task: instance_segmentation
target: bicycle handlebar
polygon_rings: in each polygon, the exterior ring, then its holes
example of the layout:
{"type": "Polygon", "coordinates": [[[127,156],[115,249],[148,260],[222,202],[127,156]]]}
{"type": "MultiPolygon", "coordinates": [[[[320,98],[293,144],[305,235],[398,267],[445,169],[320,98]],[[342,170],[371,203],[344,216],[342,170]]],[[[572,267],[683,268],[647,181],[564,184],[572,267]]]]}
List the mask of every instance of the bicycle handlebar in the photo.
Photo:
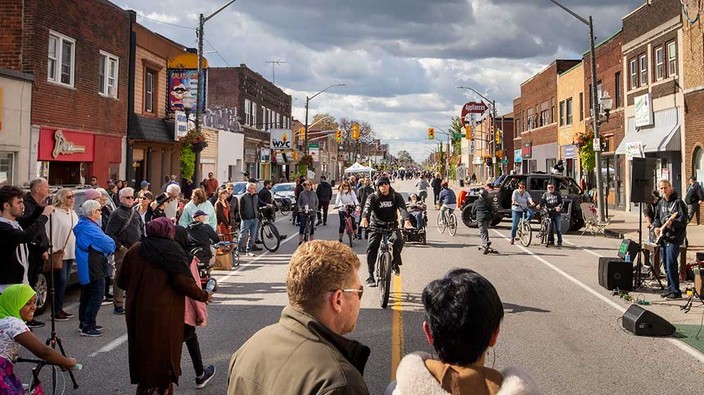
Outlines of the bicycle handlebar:
{"type": "MultiPolygon", "coordinates": [[[[61,367],[61,366],[55,363],[49,362],[44,360],[25,358],[20,357],[16,359],[16,362],[23,363],[31,363],[36,364],[39,369],[42,367],[47,365],[61,367]]],[[[79,363],[75,363],[77,364],[71,369],[81,370],[83,369],[83,365],[79,363]]]]}

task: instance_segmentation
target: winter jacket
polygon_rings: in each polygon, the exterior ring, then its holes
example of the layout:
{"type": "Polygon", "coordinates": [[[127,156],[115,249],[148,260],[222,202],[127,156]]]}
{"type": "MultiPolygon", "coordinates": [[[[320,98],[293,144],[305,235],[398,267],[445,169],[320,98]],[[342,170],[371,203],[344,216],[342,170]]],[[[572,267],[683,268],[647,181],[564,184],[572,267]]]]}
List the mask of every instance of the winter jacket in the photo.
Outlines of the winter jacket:
{"type": "Polygon", "coordinates": [[[358,342],[336,334],[324,326],[312,316],[290,305],[284,308],[278,323],[260,330],[235,352],[229,363],[228,394],[283,394],[287,393],[308,394],[369,394],[362,375],[370,352],[369,348],[358,342]]]}
{"type": "Polygon", "coordinates": [[[0,216],[0,288],[0,292],[4,289],[3,285],[17,284],[21,283],[28,284],[28,244],[37,239],[40,233],[45,233],[45,225],[48,221],[48,217],[44,215],[40,215],[35,222],[25,229],[20,226],[18,222],[8,220],[0,216]]]}
{"type": "Polygon", "coordinates": [[[362,216],[368,220],[370,228],[374,228],[385,224],[394,223],[398,223],[399,218],[397,213],[400,211],[402,219],[411,219],[406,209],[406,204],[401,195],[392,188],[390,186],[388,195],[384,195],[377,191],[368,197],[363,211],[362,216]]]}
{"type": "Polygon", "coordinates": [[[198,258],[205,262],[208,262],[212,256],[211,249],[210,250],[211,245],[220,241],[219,237],[213,228],[202,222],[195,220],[189,224],[187,228],[188,236],[188,247],[189,251],[200,246],[202,252],[198,254],[198,258]]]}
{"type": "Polygon", "coordinates": [[[487,367],[478,368],[466,367],[448,364],[432,359],[429,354],[422,352],[416,352],[407,355],[401,360],[396,373],[396,382],[391,384],[386,390],[385,394],[402,395],[418,394],[431,395],[438,395],[455,394],[464,395],[475,394],[510,395],[536,395],[542,393],[534,381],[525,371],[518,368],[508,368],[500,372],[487,367]]]}
{"type": "Polygon", "coordinates": [[[244,220],[258,219],[259,213],[259,205],[258,194],[253,194],[246,193],[240,198],[239,205],[239,211],[241,219],[244,220]]]}
{"type": "MultiPolygon", "coordinates": [[[[43,211],[43,207],[35,200],[31,193],[28,192],[24,197],[23,201],[25,206],[24,214],[16,220],[24,230],[26,229],[36,221],[43,211]]],[[[28,246],[30,253],[30,261],[33,255],[41,255],[48,250],[48,247],[50,243],[47,233],[41,233],[36,239],[28,244],[28,246]]]]}
{"type": "Polygon", "coordinates": [[[439,195],[439,204],[443,205],[456,205],[457,203],[457,199],[455,194],[453,190],[449,188],[445,188],[443,189],[442,189],[439,195]]]}
{"type": "Polygon", "coordinates": [[[686,206],[674,190],[668,199],[662,198],[658,203],[655,212],[655,217],[652,225],[656,228],[662,227],[673,214],[677,214],[674,218],[671,225],[663,230],[663,234],[662,241],[677,245],[681,245],[684,241],[686,237],[686,229],[688,217],[686,206]]]}
{"type": "Polygon", "coordinates": [[[433,189],[436,194],[440,192],[441,190],[441,184],[442,180],[439,178],[434,178],[432,181],[432,187],[433,189]]]}
{"type": "Polygon", "coordinates": [[[474,202],[472,208],[472,213],[475,218],[477,222],[482,222],[487,221],[491,222],[494,218],[492,205],[491,204],[486,196],[481,197],[474,202]]]}
{"type": "Polygon", "coordinates": [[[197,205],[191,200],[184,208],[183,212],[177,224],[186,228],[193,219],[192,216],[196,211],[201,210],[205,212],[207,216],[206,224],[210,225],[214,231],[217,227],[217,220],[214,208],[210,201],[206,201],[197,205]]]}
{"type": "Polygon", "coordinates": [[[144,227],[141,218],[138,213],[131,208],[120,204],[111,214],[104,233],[113,239],[118,249],[122,246],[129,247],[143,238],[143,231],[144,227]]]}
{"type": "Polygon", "coordinates": [[[704,200],[704,191],[699,183],[695,181],[693,184],[688,187],[685,198],[685,203],[692,205],[696,205],[702,200],[704,200]]]}
{"type": "Polygon", "coordinates": [[[357,195],[360,205],[363,209],[369,196],[374,193],[374,188],[370,186],[360,186],[357,191],[357,195]]]}
{"type": "Polygon", "coordinates": [[[108,256],[114,253],[116,246],[114,240],[105,234],[97,223],[86,217],[81,217],[73,230],[76,240],[76,247],[75,251],[78,274],[78,279],[82,285],[86,285],[91,282],[105,277],[107,268],[108,256]]]}
{"type": "Polygon", "coordinates": [[[321,181],[316,189],[316,194],[318,198],[319,202],[331,202],[333,194],[332,187],[327,181],[321,181]]]}

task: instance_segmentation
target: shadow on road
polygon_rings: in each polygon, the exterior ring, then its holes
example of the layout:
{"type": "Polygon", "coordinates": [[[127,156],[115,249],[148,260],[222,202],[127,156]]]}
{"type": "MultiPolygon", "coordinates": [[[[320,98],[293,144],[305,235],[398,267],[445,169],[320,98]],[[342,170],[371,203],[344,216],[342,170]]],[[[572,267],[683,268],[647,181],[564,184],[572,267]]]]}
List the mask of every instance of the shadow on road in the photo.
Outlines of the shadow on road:
{"type": "Polygon", "coordinates": [[[511,314],[515,314],[525,312],[531,312],[547,313],[551,312],[548,310],[537,308],[509,303],[503,303],[503,306],[506,313],[511,314]]]}

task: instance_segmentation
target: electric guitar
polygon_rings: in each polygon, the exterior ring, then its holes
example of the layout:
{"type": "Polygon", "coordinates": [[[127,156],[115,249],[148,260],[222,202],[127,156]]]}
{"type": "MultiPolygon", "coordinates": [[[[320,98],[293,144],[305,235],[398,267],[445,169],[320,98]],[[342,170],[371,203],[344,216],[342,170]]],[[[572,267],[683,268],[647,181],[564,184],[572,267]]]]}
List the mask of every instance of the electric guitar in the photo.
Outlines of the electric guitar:
{"type": "Polygon", "coordinates": [[[659,228],[659,232],[656,232],[658,235],[655,241],[654,245],[659,245],[659,244],[663,237],[666,226],[667,228],[667,224],[670,220],[674,220],[678,215],[678,212],[674,212],[676,213],[671,214],[663,224],[661,227],[657,228],[658,230],[659,228]]]}

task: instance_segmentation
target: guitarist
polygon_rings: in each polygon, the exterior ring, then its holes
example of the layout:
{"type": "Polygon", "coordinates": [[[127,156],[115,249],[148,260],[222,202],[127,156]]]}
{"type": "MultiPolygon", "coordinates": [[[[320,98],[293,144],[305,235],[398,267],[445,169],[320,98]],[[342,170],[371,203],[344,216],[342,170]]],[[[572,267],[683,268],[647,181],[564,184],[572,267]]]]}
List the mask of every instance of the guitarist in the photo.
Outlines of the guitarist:
{"type": "Polygon", "coordinates": [[[684,203],[673,189],[671,183],[667,180],[662,180],[657,184],[662,198],[658,203],[654,214],[653,225],[660,249],[661,260],[664,266],[667,276],[668,289],[660,296],[670,299],[681,299],[681,292],[679,288],[678,258],[679,254],[679,246],[682,245],[686,237],[687,213],[686,207],[684,203]]]}

